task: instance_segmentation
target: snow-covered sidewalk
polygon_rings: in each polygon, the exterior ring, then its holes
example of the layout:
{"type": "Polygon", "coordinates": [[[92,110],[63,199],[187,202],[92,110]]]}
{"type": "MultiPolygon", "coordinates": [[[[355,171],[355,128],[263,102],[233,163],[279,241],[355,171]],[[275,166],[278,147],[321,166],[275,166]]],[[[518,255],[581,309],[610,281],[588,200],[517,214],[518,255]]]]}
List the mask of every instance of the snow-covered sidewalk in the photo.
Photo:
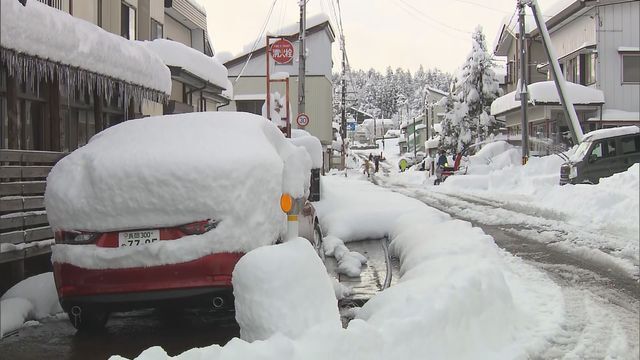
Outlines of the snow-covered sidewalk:
{"type": "MultiPolygon", "coordinates": [[[[560,289],[546,275],[499,249],[490,237],[466,222],[457,220],[416,200],[391,192],[356,177],[329,176],[322,179],[323,199],[318,205],[318,212],[326,234],[348,241],[372,237],[390,236],[392,250],[401,260],[401,278],[398,284],[377,295],[361,308],[345,330],[335,326],[335,322],[322,322],[303,331],[289,331],[285,327],[288,321],[278,320],[278,326],[268,326],[268,319],[241,323],[243,334],[255,333],[257,328],[264,335],[264,329],[279,329],[265,340],[250,343],[236,338],[223,347],[217,345],[189,351],[175,357],[179,359],[229,359],[252,358],[258,355],[263,359],[325,359],[329,358],[374,359],[400,358],[405,359],[473,359],[482,358],[503,359],[526,358],[542,351],[559,331],[564,315],[564,304],[560,289]]],[[[300,296],[301,300],[287,299],[288,313],[317,312],[318,304],[310,308],[304,300],[305,294],[289,288],[296,282],[294,271],[304,274],[313,273],[310,269],[320,264],[312,261],[282,261],[292,254],[289,248],[281,247],[283,256],[250,254],[255,267],[274,268],[268,264],[275,262],[287,272],[288,282],[273,282],[270,294],[285,294],[291,297],[300,296]]],[[[164,350],[155,346],[142,353],[137,359],[169,359],[164,350]]],[[[237,308],[238,314],[250,314],[261,306],[246,301],[237,308]]],[[[316,279],[318,288],[326,288],[324,281],[316,279]]],[[[238,297],[247,299],[246,294],[236,293],[238,297]]],[[[242,272],[251,270],[245,266],[242,272]]]]}
{"type": "Polygon", "coordinates": [[[451,202],[450,211],[457,216],[489,225],[520,225],[531,229],[520,231],[519,235],[563,249],[584,258],[615,267],[636,278],[640,275],[639,269],[640,243],[640,165],[636,164],[626,171],[601,180],[598,185],[559,185],[559,170],[563,160],[558,156],[532,157],[526,166],[520,166],[520,150],[501,141],[485,147],[476,155],[470,157],[466,175],[449,177],[442,185],[436,186],[420,172],[396,173],[384,180],[387,184],[401,186],[406,194],[428,193],[434,196],[438,194],[448,195],[451,202]]]}

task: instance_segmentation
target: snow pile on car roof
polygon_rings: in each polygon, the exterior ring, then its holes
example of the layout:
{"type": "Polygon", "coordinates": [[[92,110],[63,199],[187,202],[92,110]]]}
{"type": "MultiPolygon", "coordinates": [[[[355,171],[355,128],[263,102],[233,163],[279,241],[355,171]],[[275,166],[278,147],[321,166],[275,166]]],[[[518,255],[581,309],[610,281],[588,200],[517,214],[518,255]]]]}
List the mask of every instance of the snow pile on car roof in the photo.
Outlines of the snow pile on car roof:
{"type": "Polygon", "coordinates": [[[165,241],[137,248],[103,249],[91,245],[83,246],[55,245],[53,254],[54,260],[91,268],[105,268],[155,265],[182,262],[216,252],[231,251],[246,252],[262,245],[272,244],[284,230],[285,216],[279,207],[279,198],[283,191],[299,198],[308,192],[311,161],[305,150],[292,145],[272,123],[258,115],[230,112],[207,112],[154,117],[128,121],[107,129],[93,137],[88,144],[62,159],[52,170],[47,180],[45,203],[50,223],[54,229],[105,231],[132,229],[152,229],[183,224],[206,219],[221,221],[216,229],[202,235],[185,237],[178,241],[165,241]],[[81,258],[89,246],[95,254],[89,258],[81,258]]]}

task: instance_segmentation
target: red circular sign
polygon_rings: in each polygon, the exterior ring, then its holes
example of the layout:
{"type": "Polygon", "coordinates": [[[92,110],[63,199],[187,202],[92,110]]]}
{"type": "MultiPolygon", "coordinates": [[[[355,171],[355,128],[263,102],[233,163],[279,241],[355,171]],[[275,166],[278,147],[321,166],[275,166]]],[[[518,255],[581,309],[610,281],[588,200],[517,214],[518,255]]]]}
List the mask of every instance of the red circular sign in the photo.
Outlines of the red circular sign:
{"type": "Polygon", "coordinates": [[[301,127],[304,127],[308,125],[310,121],[310,119],[308,115],[304,113],[301,113],[297,115],[296,120],[297,124],[301,127]]]}
{"type": "Polygon", "coordinates": [[[289,41],[285,39],[279,39],[271,45],[270,53],[275,62],[279,64],[287,64],[291,62],[293,58],[294,54],[294,49],[293,44],[289,41]]]}

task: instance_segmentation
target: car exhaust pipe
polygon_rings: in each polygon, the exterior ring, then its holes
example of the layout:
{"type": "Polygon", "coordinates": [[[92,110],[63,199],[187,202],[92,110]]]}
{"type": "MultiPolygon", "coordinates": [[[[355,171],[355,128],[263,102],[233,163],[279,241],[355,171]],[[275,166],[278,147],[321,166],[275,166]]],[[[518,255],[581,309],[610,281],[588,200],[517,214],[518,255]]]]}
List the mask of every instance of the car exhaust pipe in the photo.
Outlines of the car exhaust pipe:
{"type": "Polygon", "coordinates": [[[223,307],[224,305],[224,299],[221,297],[214,297],[212,302],[214,310],[215,309],[219,309],[223,307]]]}

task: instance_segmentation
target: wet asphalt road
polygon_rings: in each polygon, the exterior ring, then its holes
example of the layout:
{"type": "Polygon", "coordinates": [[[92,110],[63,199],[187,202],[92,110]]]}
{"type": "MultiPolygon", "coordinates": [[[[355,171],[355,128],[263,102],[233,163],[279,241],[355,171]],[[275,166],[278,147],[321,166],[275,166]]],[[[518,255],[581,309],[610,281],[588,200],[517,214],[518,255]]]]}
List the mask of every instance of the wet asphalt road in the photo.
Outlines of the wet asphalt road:
{"type": "Polygon", "coordinates": [[[106,359],[115,354],[132,359],[151,346],[161,345],[169,355],[174,356],[192,348],[218,344],[223,345],[231,339],[239,336],[239,327],[235,321],[233,312],[215,313],[204,310],[178,311],[158,311],[146,310],[133,312],[112,314],[104,331],[93,334],[78,334],[67,319],[52,319],[35,326],[24,327],[15,334],[0,341],[0,358],[13,360],[30,359],[71,359],[75,360],[106,359]]]}

